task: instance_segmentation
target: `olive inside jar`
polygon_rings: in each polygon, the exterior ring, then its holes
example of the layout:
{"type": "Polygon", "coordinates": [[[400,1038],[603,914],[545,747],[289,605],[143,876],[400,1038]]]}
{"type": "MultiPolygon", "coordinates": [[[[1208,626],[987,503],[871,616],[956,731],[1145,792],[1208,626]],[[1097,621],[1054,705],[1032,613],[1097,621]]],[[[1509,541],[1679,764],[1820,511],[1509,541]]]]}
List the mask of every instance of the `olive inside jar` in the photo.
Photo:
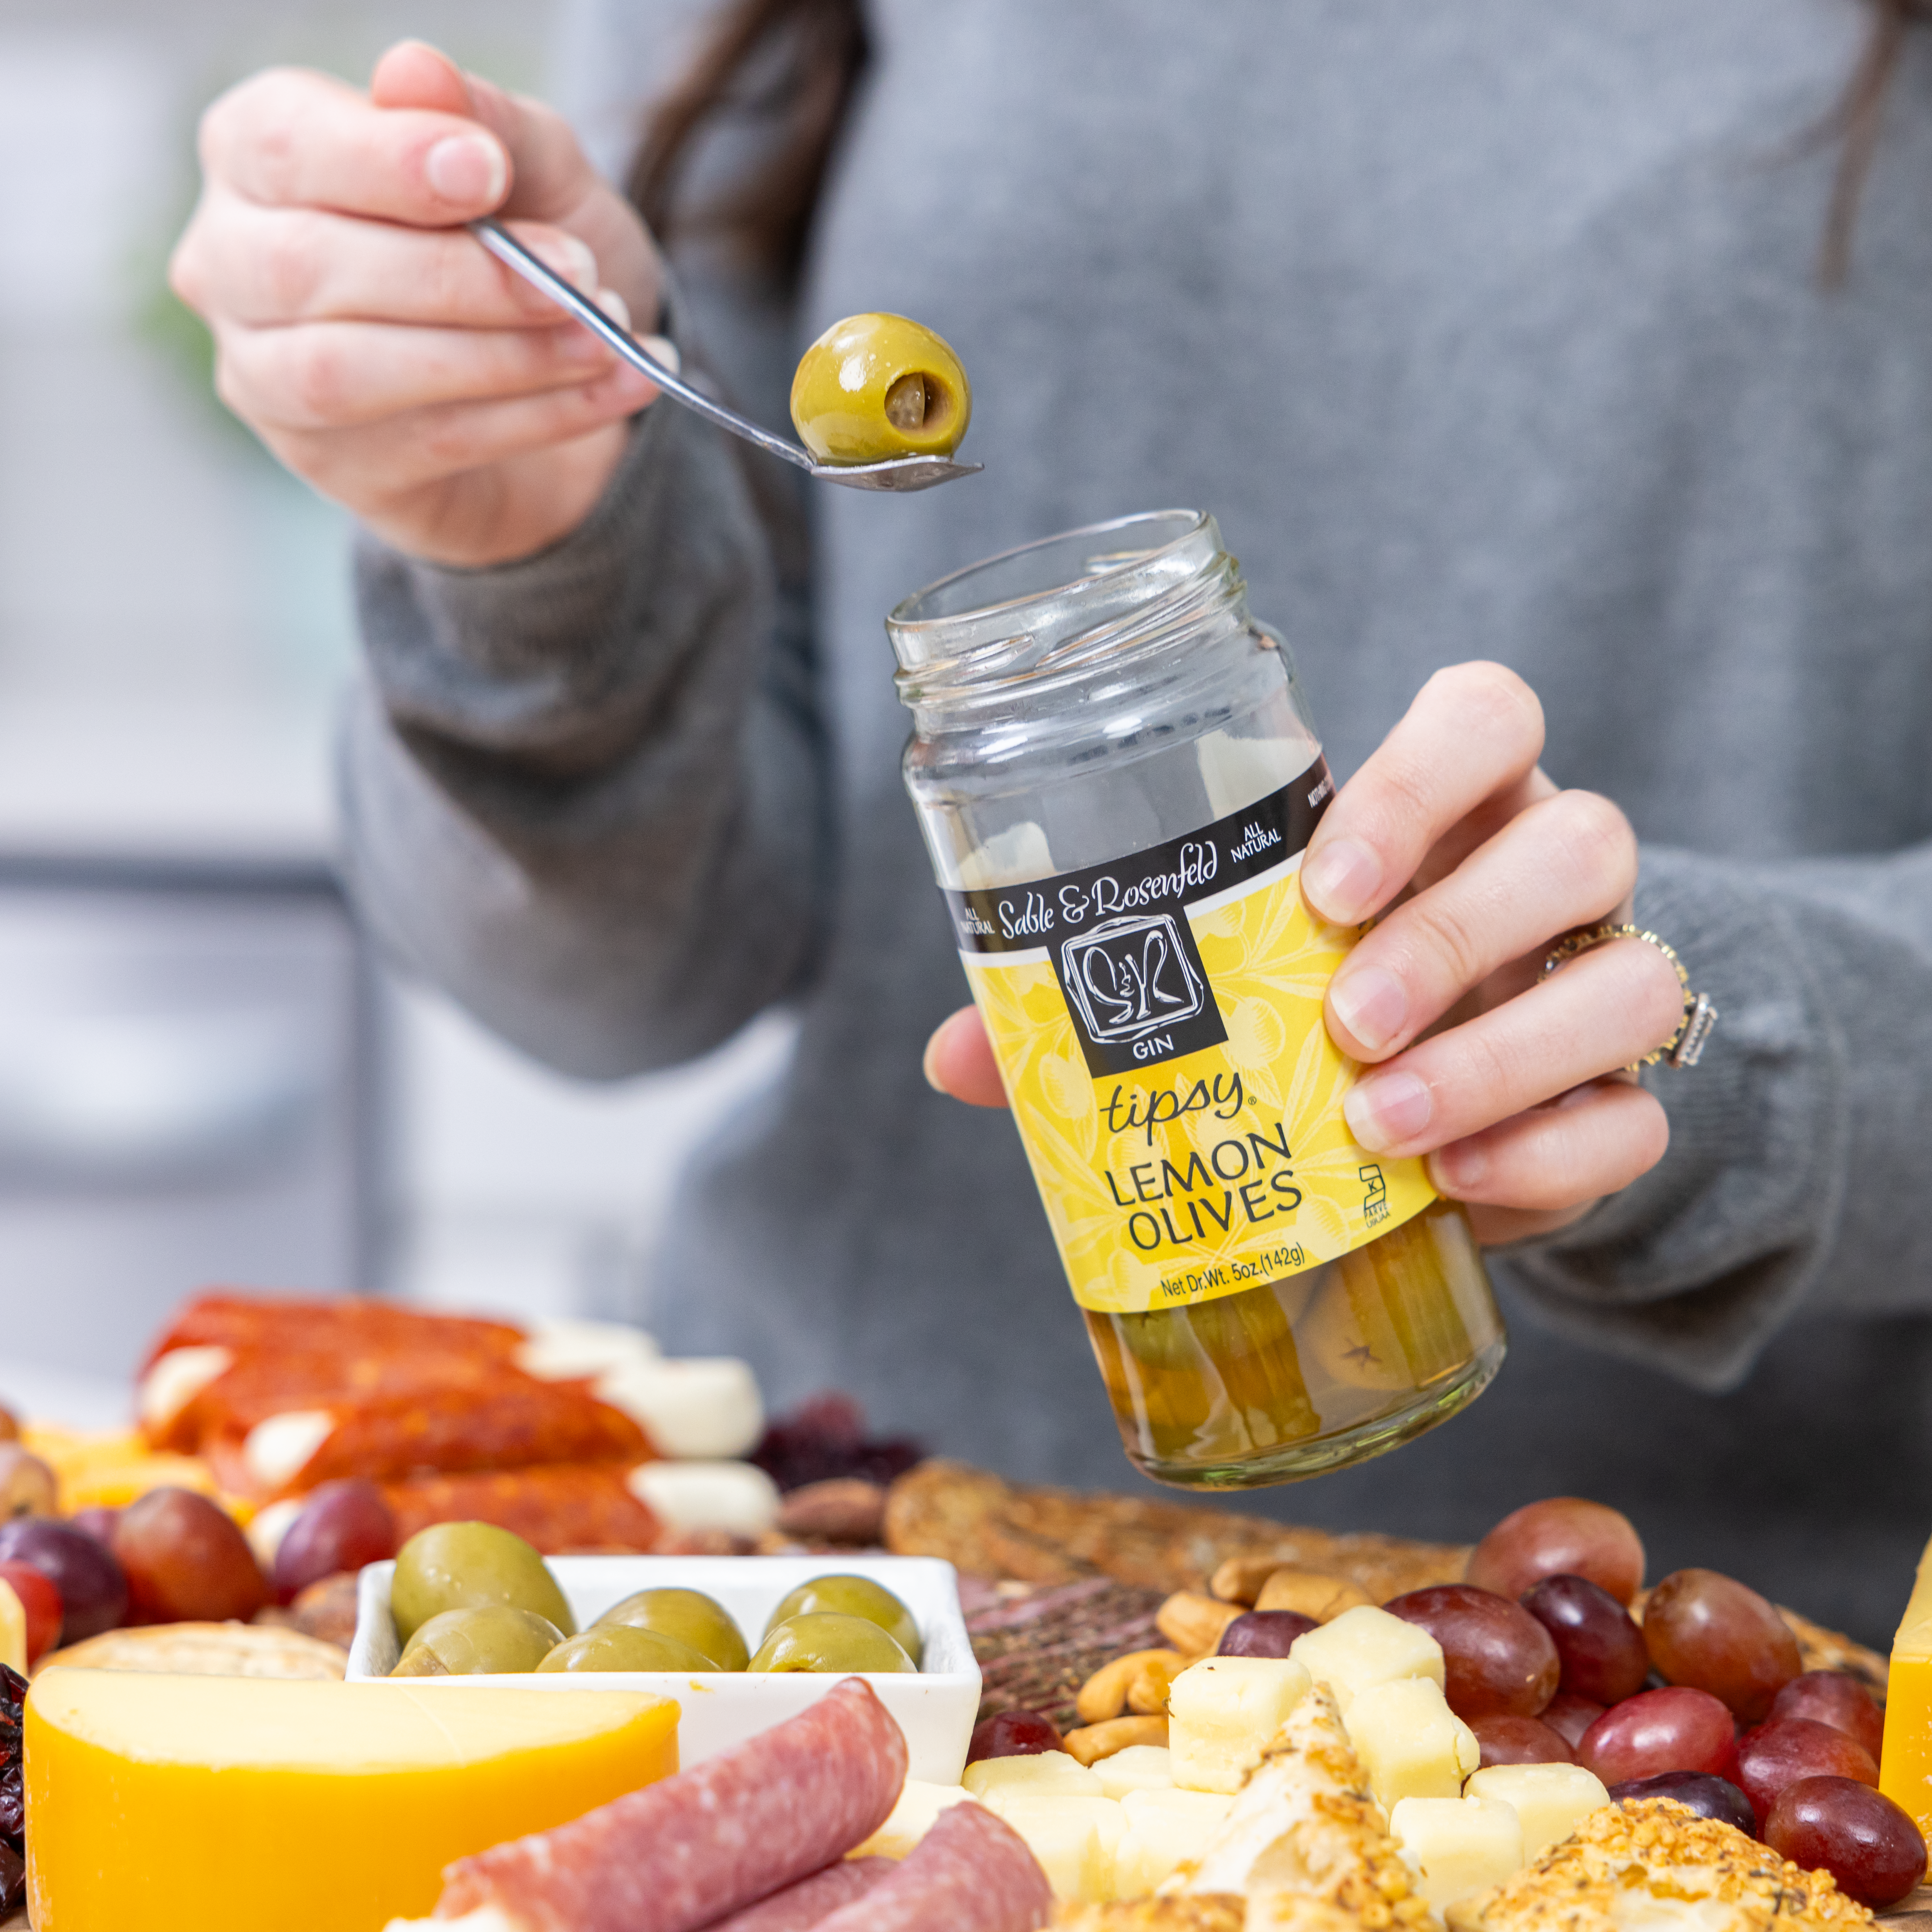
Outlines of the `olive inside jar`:
{"type": "Polygon", "coordinates": [[[1300,857],[1334,789],[1283,640],[1247,613],[1244,583],[1210,516],[1173,510],[1124,518],[1028,545],[955,574],[902,603],[886,621],[914,727],[903,769],[1076,1300],[1081,1306],[1130,1460],[1157,1480],[1201,1488],[1255,1486],[1314,1474],[1394,1447],[1457,1412],[1484,1388],[1502,1360],[1505,1335],[1484,1267],[1461,1208],[1435,1196],[1420,1161],[1376,1156],[1352,1142],[1340,1106],[1358,1070],[1330,1040],[1322,1018],[1326,985],[1359,933],[1317,920],[1300,896],[1300,857]]]}

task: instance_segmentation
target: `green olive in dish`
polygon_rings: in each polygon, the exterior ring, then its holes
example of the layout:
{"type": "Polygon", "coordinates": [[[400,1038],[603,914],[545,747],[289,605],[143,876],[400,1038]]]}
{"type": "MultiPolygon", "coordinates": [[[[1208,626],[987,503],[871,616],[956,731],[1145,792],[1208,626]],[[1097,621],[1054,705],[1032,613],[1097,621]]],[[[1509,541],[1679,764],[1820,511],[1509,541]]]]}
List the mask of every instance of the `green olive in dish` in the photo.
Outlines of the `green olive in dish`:
{"type": "Polygon", "coordinates": [[[747,1667],[752,1672],[914,1672],[918,1667],[904,1648],[876,1623],[866,1618],[829,1612],[815,1612],[795,1616],[773,1626],[747,1667]]]}
{"type": "Polygon", "coordinates": [[[562,1639],[562,1632],[549,1620],[534,1612],[508,1605],[497,1604],[446,1611],[429,1618],[416,1629],[392,1676],[508,1674],[533,1672],[562,1639]]]}
{"type": "Polygon", "coordinates": [[[807,1612],[832,1612],[863,1618],[879,1625],[908,1654],[916,1669],[922,1661],[922,1645],[918,1625],[905,1605],[891,1591],[866,1577],[838,1573],[815,1578],[791,1591],[782,1600],[766,1624],[767,1634],[782,1622],[807,1612]]]}
{"type": "Polygon", "coordinates": [[[621,1625],[598,1625],[555,1646],[536,1667],[541,1672],[712,1672],[717,1668],[710,1658],[674,1637],[658,1631],[621,1625]]]}
{"type": "Polygon", "coordinates": [[[436,1524],[412,1536],[398,1555],[391,1589],[391,1607],[398,1636],[406,1646],[420,1626],[444,1610],[506,1604],[535,1612],[568,1636],[577,1628],[562,1592],[536,1549],[521,1538],[494,1525],[477,1521],[436,1524]]]}
{"type": "Polygon", "coordinates": [[[965,434],[971,414],[971,393],[962,365],[952,349],[934,332],[902,316],[876,314],[849,317],[832,326],[804,353],[795,375],[790,400],[793,421],[806,446],[820,463],[856,465],[907,456],[950,456],[965,434]]]}
{"type": "Polygon", "coordinates": [[[683,1642],[710,1660],[710,1667],[721,1672],[742,1672],[750,1654],[744,1637],[728,1613],[714,1600],[700,1592],[680,1587],[661,1587],[635,1592],[602,1614],[591,1628],[628,1627],[659,1633],[683,1642]]]}

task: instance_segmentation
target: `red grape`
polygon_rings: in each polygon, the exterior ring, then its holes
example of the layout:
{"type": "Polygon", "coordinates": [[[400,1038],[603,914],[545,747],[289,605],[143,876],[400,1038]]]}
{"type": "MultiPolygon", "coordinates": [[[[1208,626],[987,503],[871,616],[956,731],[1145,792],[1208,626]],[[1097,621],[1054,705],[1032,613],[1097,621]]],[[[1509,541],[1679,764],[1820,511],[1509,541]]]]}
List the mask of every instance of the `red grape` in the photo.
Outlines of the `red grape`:
{"type": "Polygon", "coordinates": [[[1569,1764],[1576,1761],[1570,1744],[1561,1734],[1538,1718],[1508,1715],[1487,1715],[1470,1720],[1470,1727],[1481,1748],[1480,1766],[1549,1763],[1569,1764]]]}
{"type": "Polygon", "coordinates": [[[1427,1630],[1443,1649],[1446,1671],[1445,1695],[1450,1709],[1466,1721],[1484,1715],[1536,1716],[1556,1690],[1560,1667],[1556,1647],[1544,1625],[1514,1602],[1466,1583],[1430,1586],[1393,1598],[1383,1606],[1388,1613],[1427,1630]]]}
{"type": "Polygon", "coordinates": [[[1853,1738],[1876,1760],[1880,1757],[1884,1725],[1884,1712],[1862,1685],[1850,1676],[1836,1671],[1806,1671],[1786,1684],[1774,1697],[1768,1714],[1772,1720],[1798,1717],[1828,1724],[1853,1738]]]}
{"type": "Polygon", "coordinates": [[[1604,1713],[1606,1706],[1559,1689],[1539,1716],[1539,1720],[1557,1732],[1574,1750],[1590,1726],[1604,1713]]]}
{"type": "Polygon", "coordinates": [[[997,1714],[980,1722],[972,1733],[967,1760],[969,1763],[984,1759],[1061,1750],[1064,1747],[1060,1732],[1047,1718],[1030,1710],[1014,1710],[997,1714]]]}
{"type": "Polygon", "coordinates": [[[1630,1520],[1617,1510],[1578,1498],[1554,1498],[1526,1505],[1501,1520],[1477,1545],[1466,1573],[1466,1582],[1516,1600],[1532,1586],[1547,1576],[1576,1574],[1595,1582],[1625,1605],[1641,1586],[1645,1562],[1642,1544],[1630,1520]]]}
{"type": "Polygon", "coordinates": [[[1316,1620],[1296,1611],[1250,1611],[1231,1620],[1222,1632],[1216,1653],[1220,1654],[1281,1658],[1288,1657],[1292,1644],[1300,1636],[1320,1627],[1316,1620]]]}
{"type": "Polygon", "coordinates": [[[1668,1798],[1682,1804],[1700,1816],[1728,1824],[1748,1836],[1756,1835],[1756,1820],[1751,1804],[1742,1790],[1727,1779],[1708,1774],[1679,1772],[1626,1780],[1608,1788],[1612,1802],[1636,1802],[1652,1798],[1668,1798]]]}
{"type": "Polygon", "coordinates": [[[206,1497],[182,1488],[164,1487],[151,1491],[124,1509],[115,1531],[114,1552],[127,1575],[130,1600],[136,1617],[140,1622],[248,1620],[268,1603],[272,1593],[244,1536],[232,1518],[206,1497]]]}
{"type": "Polygon", "coordinates": [[[60,1594],[63,1638],[69,1646],[120,1624],[128,1611],[128,1592],[125,1576],[112,1555],[92,1538],[69,1523],[46,1518],[24,1517],[0,1523],[0,1560],[25,1562],[47,1576],[60,1594]]]}
{"type": "Polygon", "coordinates": [[[1655,1586],[1645,1606],[1643,1633],[1651,1661],[1669,1683],[1705,1690],[1720,1698],[1739,1719],[1749,1724],[1765,1718],[1778,1691],[1801,1672],[1802,1662],[1796,1637],[1772,1604],[1747,1586],[1714,1571],[1694,1568],[1676,1571],[1655,1586]]]}
{"type": "Polygon", "coordinates": [[[67,1520],[71,1526],[93,1538],[104,1548],[111,1550],[114,1530],[122,1512],[118,1507],[94,1505],[76,1511],[67,1520]]]}
{"type": "Polygon", "coordinates": [[[1750,1798],[1761,1825],[1779,1794],[1790,1784],[1813,1775],[1843,1776],[1875,1787],[1879,1780],[1876,1760],[1856,1741],[1832,1726],[1802,1718],[1773,1720],[1745,1733],[1738,1743],[1738,1770],[1736,1780],[1750,1798]]]}
{"type": "Polygon", "coordinates": [[[1522,1594],[1521,1606],[1549,1630],[1560,1660],[1562,1689],[1606,1707],[1641,1690],[1650,1666],[1643,1634],[1619,1601],[1598,1585],[1581,1576],[1560,1575],[1546,1578],[1522,1594]]]}
{"type": "Polygon", "coordinates": [[[1668,1772],[1691,1771],[1726,1775],[1736,1765],[1736,1732],[1730,1712],[1720,1700],[1706,1692],[1690,1688],[1667,1688],[1639,1693],[1608,1710],[1586,1732],[1576,1748],[1576,1760],[1609,1786],[1668,1772]]]}
{"type": "Polygon", "coordinates": [[[1763,1823],[1762,1836],[1772,1850],[1800,1866],[1828,1871],[1842,1892],[1867,1906],[1882,1909],[1910,1893],[1924,1874],[1928,1861],[1925,1841],[1910,1816],[1892,1800],[1853,1778],[1820,1774],[1798,1779],[1783,1789],[1763,1823]]]}
{"type": "Polygon", "coordinates": [[[44,1572],[24,1561],[0,1561],[0,1578],[13,1588],[25,1612],[27,1664],[29,1668],[58,1641],[62,1620],[62,1604],[58,1587],[44,1572]]]}
{"type": "Polygon", "coordinates": [[[359,1570],[364,1565],[394,1556],[399,1542],[394,1517],[380,1490],[371,1481],[352,1478],[323,1483],[311,1493],[276,1548],[273,1579],[280,1601],[288,1604],[306,1586],[332,1574],[359,1570]]]}

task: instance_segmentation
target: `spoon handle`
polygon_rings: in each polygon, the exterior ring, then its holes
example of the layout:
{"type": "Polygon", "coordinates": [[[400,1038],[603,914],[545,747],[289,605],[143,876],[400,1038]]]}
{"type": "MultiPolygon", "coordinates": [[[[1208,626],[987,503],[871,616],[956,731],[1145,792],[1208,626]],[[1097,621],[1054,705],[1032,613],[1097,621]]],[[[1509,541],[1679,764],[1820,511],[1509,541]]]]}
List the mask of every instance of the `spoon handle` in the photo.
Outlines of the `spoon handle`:
{"type": "Polygon", "coordinates": [[[753,443],[775,456],[811,472],[815,467],[813,458],[803,448],[776,435],[714,400],[654,358],[636,340],[592,300],[556,273],[493,219],[482,218],[467,224],[482,245],[509,268],[561,306],[668,394],[724,429],[753,443]]]}

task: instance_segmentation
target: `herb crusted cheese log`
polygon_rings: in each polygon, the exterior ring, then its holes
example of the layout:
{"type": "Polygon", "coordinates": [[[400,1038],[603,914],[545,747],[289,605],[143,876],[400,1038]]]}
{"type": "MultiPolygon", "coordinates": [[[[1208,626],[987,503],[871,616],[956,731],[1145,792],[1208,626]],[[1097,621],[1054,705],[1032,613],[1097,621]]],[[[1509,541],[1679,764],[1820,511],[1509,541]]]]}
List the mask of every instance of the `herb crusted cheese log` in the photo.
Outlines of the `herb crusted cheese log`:
{"type": "Polygon", "coordinates": [[[1502,1885],[1449,1909],[1450,1932],[1628,1932],[1652,1927],[1660,1932],[1840,1932],[1874,1924],[1871,1913],[1839,1891],[1828,1873],[1803,1870],[1728,1825],[1702,1818],[1673,1800],[1654,1799],[1603,1807],[1586,1818],[1574,1834],[1502,1885]]]}
{"type": "Polygon", "coordinates": [[[1428,1906],[1412,1892],[1409,1873],[1390,1838],[1329,1690],[1318,1684],[1304,1696],[1265,1751],[1196,1867],[1179,1874],[1164,1889],[1192,1894],[1243,1894],[1248,1899],[1247,1931],[1315,1932],[1345,1918],[1360,1932],[1424,1932],[1432,1922],[1428,1906]]]}

